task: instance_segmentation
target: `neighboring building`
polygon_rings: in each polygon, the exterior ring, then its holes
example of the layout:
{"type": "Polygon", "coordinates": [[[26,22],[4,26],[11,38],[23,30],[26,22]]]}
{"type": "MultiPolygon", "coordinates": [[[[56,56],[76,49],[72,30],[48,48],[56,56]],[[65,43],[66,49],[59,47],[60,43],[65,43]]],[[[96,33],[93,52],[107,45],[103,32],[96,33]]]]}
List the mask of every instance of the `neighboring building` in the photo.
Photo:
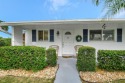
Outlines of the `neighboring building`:
{"type": "Polygon", "coordinates": [[[75,55],[75,53],[74,46],[76,45],[91,46],[95,48],[96,48],[96,50],[102,49],[109,50],[125,50],[125,19],[111,19],[107,20],[97,19],[90,19],[84,20],[64,20],[46,21],[27,22],[9,22],[11,23],[4,22],[0,23],[0,26],[12,26],[12,45],[15,46],[22,46],[23,44],[23,36],[22,34],[24,29],[25,31],[25,45],[28,46],[34,46],[45,47],[46,49],[50,47],[48,46],[54,45],[58,45],[59,47],[59,56],[66,55],[75,55]],[[80,38],[78,38],[79,42],[75,40],[77,35],[80,35],[82,38],[80,42],[80,38]]]}

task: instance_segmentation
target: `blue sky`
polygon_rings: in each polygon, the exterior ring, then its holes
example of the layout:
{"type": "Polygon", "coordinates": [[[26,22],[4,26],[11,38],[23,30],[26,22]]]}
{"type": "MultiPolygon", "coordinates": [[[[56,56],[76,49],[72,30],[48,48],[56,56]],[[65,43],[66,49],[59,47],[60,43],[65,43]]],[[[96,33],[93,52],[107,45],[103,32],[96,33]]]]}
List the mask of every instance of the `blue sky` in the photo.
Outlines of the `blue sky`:
{"type": "MultiPolygon", "coordinates": [[[[93,4],[91,0],[0,0],[0,20],[7,21],[5,22],[10,22],[31,21],[48,20],[61,20],[82,19],[95,19],[103,17],[104,11],[102,11],[103,7],[103,4],[99,5],[98,7],[93,4]]],[[[125,12],[122,12],[118,14],[113,18],[124,18],[125,16],[125,12]]],[[[10,36],[3,33],[0,33],[0,36],[5,37],[10,37],[10,36]]],[[[9,29],[9,32],[11,32],[11,29],[9,29]]]]}

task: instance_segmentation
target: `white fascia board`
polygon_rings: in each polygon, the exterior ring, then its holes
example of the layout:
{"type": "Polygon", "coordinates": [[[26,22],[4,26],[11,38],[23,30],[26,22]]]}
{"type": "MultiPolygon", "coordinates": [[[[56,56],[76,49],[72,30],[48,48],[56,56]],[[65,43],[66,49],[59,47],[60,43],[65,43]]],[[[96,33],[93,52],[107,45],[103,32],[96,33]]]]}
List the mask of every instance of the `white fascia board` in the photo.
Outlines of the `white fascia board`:
{"type": "Polygon", "coordinates": [[[0,23],[0,26],[13,26],[26,25],[41,25],[46,24],[44,25],[55,24],[72,24],[77,23],[90,22],[125,22],[125,19],[77,19],[75,20],[54,20],[48,21],[50,20],[42,21],[33,21],[19,22],[4,22],[0,23]]]}

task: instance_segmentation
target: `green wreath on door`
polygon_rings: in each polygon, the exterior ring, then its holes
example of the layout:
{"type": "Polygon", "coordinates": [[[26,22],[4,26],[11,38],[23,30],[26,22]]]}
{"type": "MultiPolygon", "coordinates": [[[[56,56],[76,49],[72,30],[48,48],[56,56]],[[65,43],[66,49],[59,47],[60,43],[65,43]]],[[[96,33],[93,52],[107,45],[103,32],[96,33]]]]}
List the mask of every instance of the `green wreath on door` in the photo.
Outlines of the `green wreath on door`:
{"type": "Polygon", "coordinates": [[[82,40],[82,36],[81,35],[77,35],[76,37],[76,41],[79,42],[83,41],[82,40]]]}

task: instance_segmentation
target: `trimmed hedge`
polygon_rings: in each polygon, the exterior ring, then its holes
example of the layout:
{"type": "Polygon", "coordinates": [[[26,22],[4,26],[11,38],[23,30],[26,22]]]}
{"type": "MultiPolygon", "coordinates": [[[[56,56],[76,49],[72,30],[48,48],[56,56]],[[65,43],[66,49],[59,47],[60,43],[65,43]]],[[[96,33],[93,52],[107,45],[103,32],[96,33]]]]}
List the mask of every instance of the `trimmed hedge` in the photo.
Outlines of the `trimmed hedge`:
{"type": "Polygon", "coordinates": [[[79,71],[95,71],[96,69],[96,63],[95,52],[95,48],[86,46],[82,46],[84,47],[80,47],[78,51],[77,62],[77,66],[79,71]]]}
{"type": "Polygon", "coordinates": [[[48,48],[46,52],[47,64],[50,66],[56,66],[57,62],[56,50],[54,48],[50,48],[49,49],[48,48]]]}
{"type": "Polygon", "coordinates": [[[104,69],[109,71],[120,70],[125,70],[125,50],[99,50],[98,53],[98,66],[100,69],[104,69]]]}
{"type": "Polygon", "coordinates": [[[0,50],[0,69],[20,69],[31,70],[35,71],[43,69],[46,65],[45,58],[45,49],[40,47],[26,46],[4,46],[6,47],[1,47],[0,50]]]}

